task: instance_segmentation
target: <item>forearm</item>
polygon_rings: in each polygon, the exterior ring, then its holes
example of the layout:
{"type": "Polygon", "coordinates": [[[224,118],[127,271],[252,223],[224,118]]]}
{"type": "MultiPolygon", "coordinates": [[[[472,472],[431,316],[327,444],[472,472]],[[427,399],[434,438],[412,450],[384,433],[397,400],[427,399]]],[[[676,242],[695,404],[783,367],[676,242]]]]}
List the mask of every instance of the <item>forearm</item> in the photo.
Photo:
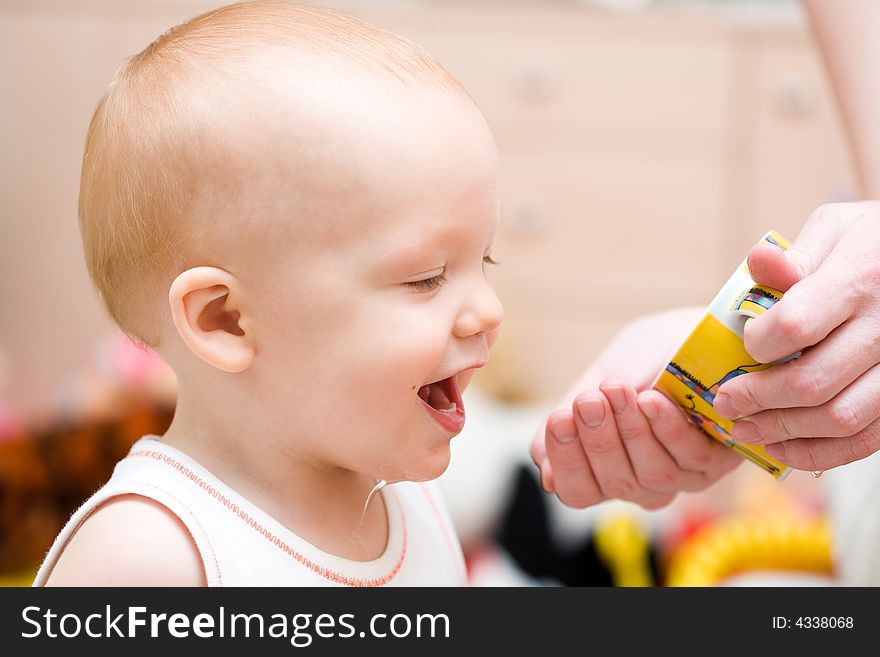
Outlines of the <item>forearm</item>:
{"type": "Polygon", "coordinates": [[[632,321],[622,328],[589,367],[570,388],[559,404],[559,408],[569,407],[577,395],[586,390],[597,390],[601,382],[612,377],[623,379],[640,390],[646,389],[664,366],[675,348],[681,344],[703,315],[705,309],[694,307],[685,307],[648,315],[632,321]]]}
{"type": "Polygon", "coordinates": [[[705,309],[698,307],[682,307],[645,316],[631,322],[622,329],[597,359],[595,365],[596,375],[602,378],[619,377],[626,379],[640,390],[650,385],[656,375],[666,364],[676,348],[680,345],[705,313],[705,309]]]}
{"type": "Polygon", "coordinates": [[[880,3],[876,0],[804,0],[816,39],[825,61],[847,130],[858,171],[864,199],[880,199],[880,3]]]}

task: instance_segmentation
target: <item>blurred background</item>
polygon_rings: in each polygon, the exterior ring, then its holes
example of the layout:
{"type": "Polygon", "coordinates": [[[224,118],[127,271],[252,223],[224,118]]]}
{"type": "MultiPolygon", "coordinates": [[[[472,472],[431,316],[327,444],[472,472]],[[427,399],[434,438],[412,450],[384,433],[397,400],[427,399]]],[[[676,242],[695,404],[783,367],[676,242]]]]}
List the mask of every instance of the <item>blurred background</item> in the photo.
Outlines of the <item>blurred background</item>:
{"type": "MultiPolygon", "coordinates": [[[[608,0],[356,1],[322,2],[414,39],[450,70],[473,95],[496,133],[504,175],[505,215],[496,244],[494,282],[506,309],[505,325],[489,365],[468,392],[469,425],[454,443],[453,464],[441,480],[465,549],[472,583],[529,585],[810,583],[834,581],[821,481],[796,472],[782,485],[749,464],[704,493],[680,497],[671,507],[651,514],[619,502],[575,512],[540,491],[526,448],[549,408],[617,330],[640,314],[682,305],[706,305],[756,239],[772,227],[793,240],[813,207],[858,196],[849,153],[824,70],[801,9],[793,0],[608,0]]],[[[83,264],[76,219],[76,201],[84,135],[95,103],[118,66],[169,27],[219,4],[216,0],[1,0],[0,5],[0,76],[4,82],[0,111],[0,287],[0,582],[28,585],[44,553],[70,512],[104,481],[135,438],[165,430],[173,412],[175,379],[159,358],[135,348],[116,332],[96,301],[83,264]]]]}

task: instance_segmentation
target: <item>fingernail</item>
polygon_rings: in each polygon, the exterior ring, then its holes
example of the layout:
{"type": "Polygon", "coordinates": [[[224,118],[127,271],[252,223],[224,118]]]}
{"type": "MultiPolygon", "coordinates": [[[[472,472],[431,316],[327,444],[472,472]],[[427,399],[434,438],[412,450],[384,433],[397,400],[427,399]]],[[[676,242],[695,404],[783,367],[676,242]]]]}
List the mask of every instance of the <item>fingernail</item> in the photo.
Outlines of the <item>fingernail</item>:
{"type": "Polygon", "coordinates": [[[738,411],[733,403],[733,401],[728,393],[719,392],[714,398],[713,405],[714,409],[721,417],[731,419],[738,415],[738,411]]]}
{"type": "Polygon", "coordinates": [[[554,438],[560,443],[565,444],[572,442],[576,436],[576,431],[573,426],[571,426],[570,422],[566,422],[551,426],[551,432],[554,438]]]}
{"type": "Polygon", "coordinates": [[[605,412],[604,405],[600,399],[594,398],[580,401],[577,406],[579,415],[583,423],[589,427],[594,428],[599,426],[603,423],[605,416],[605,412]]]}
{"type": "Polygon", "coordinates": [[[637,403],[644,416],[649,420],[655,420],[659,415],[659,409],[656,402],[651,399],[638,399],[637,403]]]}
{"type": "Polygon", "coordinates": [[[612,408],[615,413],[620,413],[626,410],[627,402],[625,393],[622,387],[618,386],[609,386],[602,389],[612,408]]]}
{"type": "Polygon", "coordinates": [[[762,438],[759,434],[757,425],[751,421],[740,420],[734,423],[732,431],[732,436],[737,442],[749,444],[757,444],[762,442],[762,438]]]}
{"type": "Polygon", "coordinates": [[[783,461],[785,458],[785,448],[783,444],[779,443],[776,443],[766,446],[765,450],[768,455],[778,460],[783,461]]]}

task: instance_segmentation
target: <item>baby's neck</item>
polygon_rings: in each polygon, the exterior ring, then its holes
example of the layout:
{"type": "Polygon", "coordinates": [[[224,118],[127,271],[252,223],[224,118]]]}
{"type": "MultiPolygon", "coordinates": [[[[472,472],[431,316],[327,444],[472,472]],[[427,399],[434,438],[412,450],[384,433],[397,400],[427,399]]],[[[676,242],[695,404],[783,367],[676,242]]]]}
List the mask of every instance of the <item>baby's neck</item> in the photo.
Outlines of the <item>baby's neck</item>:
{"type": "Polygon", "coordinates": [[[236,418],[234,412],[205,412],[180,394],[173,422],[161,440],[192,457],[226,484],[299,536],[321,550],[347,559],[366,561],[378,558],[384,551],[388,536],[387,518],[381,494],[375,495],[366,510],[364,505],[376,481],[363,474],[317,461],[287,445],[283,436],[270,436],[271,429],[253,421],[253,416],[236,418]]]}

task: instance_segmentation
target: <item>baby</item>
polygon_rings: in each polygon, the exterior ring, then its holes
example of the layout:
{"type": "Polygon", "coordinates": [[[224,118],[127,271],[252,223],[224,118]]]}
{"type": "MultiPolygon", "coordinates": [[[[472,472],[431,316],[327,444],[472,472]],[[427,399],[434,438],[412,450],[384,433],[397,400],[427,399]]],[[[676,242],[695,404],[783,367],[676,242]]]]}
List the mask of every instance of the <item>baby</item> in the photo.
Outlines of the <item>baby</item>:
{"type": "Polygon", "coordinates": [[[479,109],[455,80],[412,42],[338,13],[277,0],[263,0],[210,11],[162,35],[121,69],[100,101],[89,130],[82,172],[79,218],[89,272],[111,316],[129,334],[156,349],[174,369],[180,385],[175,415],[167,434],[139,439],[105,486],[77,511],[56,540],[37,575],[36,585],[464,585],[463,556],[443,504],[431,483],[448,466],[450,441],[464,426],[462,395],[476,369],[485,365],[502,318],[502,308],[485,277],[500,212],[498,161],[493,137],[479,109]]]}

